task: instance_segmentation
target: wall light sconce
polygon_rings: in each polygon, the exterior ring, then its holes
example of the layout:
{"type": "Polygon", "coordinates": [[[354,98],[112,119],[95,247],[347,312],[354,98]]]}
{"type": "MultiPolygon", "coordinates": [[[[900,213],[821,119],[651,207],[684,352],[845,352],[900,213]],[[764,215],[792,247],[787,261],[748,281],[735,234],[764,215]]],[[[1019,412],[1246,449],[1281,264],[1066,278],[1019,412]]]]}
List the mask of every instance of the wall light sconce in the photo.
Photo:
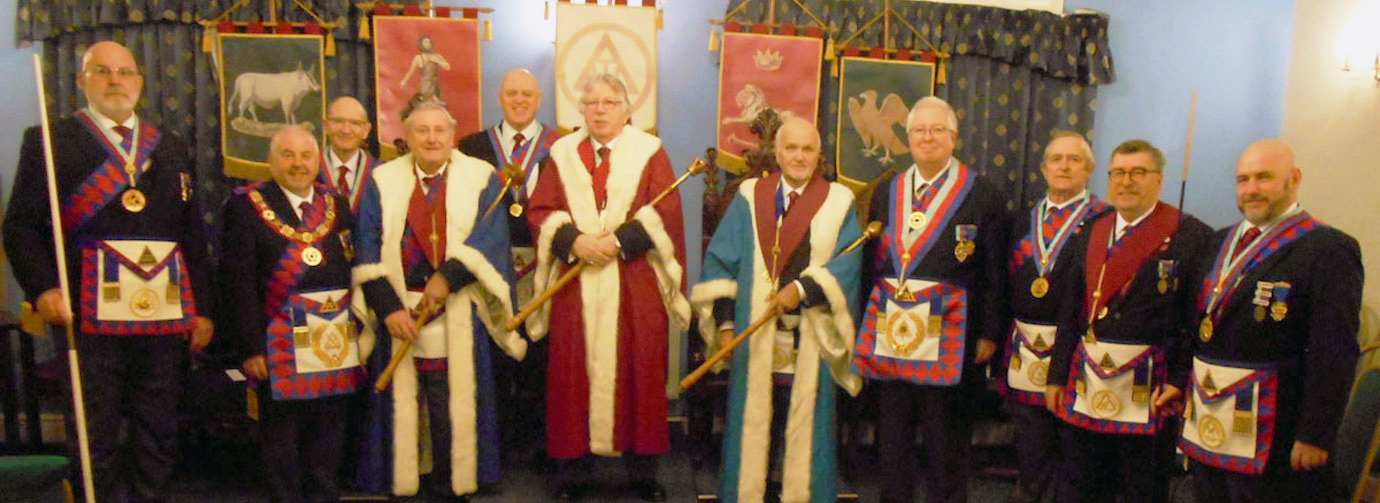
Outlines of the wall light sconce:
{"type": "Polygon", "coordinates": [[[1376,81],[1380,83],[1380,31],[1373,30],[1374,20],[1380,17],[1380,0],[1364,0],[1344,22],[1342,29],[1337,32],[1336,48],[1343,61],[1342,71],[1353,72],[1353,62],[1358,77],[1372,75],[1376,81]]]}

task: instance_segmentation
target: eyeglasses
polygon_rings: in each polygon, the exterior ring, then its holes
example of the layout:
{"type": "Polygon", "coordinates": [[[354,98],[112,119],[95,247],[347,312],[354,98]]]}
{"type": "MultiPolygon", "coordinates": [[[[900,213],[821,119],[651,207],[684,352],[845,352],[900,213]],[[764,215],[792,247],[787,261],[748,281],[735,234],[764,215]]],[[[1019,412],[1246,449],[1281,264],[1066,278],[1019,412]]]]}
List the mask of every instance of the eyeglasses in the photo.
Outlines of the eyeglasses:
{"type": "Polygon", "coordinates": [[[1114,181],[1127,177],[1133,182],[1138,182],[1144,179],[1149,173],[1160,173],[1159,169],[1135,168],[1128,170],[1118,168],[1108,171],[1109,179],[1114,181]]]}
{"type": "Polygon", "coordinates": [[[592,110],[604,109],[606,110],[615,108],[624,104],[622,100],[608,99],[604,100],[596,101],[583,101],[582,104],[585,109],[592,110]]]}
{"type": "Polygon", "coordinates": [[[96,65],[85,71],[86,73],[108,78],[112,76],[112,74],[117,75],[123,78],[129,78],[141,75],[137,68],[127,67],[112,67],[104,65],[96,65]]]}
{"type": "Polygon", "coordinates": [[[927,134],[930,136],[938,136],[952,131],[947,126],[941,125],[933,125],[928,127],[922,126],[913,127],[908,129],[909,133],[923,135],[927,134]]]}

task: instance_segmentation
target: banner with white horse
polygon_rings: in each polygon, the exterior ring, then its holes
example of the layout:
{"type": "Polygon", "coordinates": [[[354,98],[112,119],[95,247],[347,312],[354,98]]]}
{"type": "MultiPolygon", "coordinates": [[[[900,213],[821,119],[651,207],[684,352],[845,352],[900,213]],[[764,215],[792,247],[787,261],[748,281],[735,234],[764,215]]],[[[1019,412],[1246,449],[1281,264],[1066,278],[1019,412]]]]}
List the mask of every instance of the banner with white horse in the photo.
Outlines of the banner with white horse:
{"type": "Polygon", "coordinates": [[[275,132],[285,126],[295,124],[305,128],[321,139],[325,108],[323,38],[319,35],[218,33],[217,57],[220,64],[222,152],[224,163],[224,172],[227,176],[252,180],[266,180],[270,178],[267,163],[270,139],[275,132]]]}

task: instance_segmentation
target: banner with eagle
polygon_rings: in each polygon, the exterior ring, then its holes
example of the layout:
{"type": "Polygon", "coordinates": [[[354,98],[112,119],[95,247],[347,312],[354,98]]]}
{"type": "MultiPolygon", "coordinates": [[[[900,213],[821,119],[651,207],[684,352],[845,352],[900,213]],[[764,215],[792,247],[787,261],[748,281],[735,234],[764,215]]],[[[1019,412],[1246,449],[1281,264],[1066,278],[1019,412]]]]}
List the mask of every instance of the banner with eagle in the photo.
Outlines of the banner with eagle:
{"type": "Polygon", "coordinates": [[[758,150],[762,141],[749,127],[762,111],[771,108],[783,119],[794,116],[816,124],[820,93],[823,40],[817,37],[808,37],[726,32],[723,36],[720,71],[717,145],[720,165],[735,173],[745,172],[744,155],[746,151],[758,150]]]}
{"type": "Polygon", "coordinates": [[[287,125],[300,125],[321,139],[326,105],[323,85],[324,43],[320,34],[249,34],[222,32],[216,35],[220,75],[221,137],[225,176],[258,181],[270,179],[267,163],[270,139],[276,131],[287,125]]]}
{"type": "Polygon", "coordinates": [[[654,0],[641,0],[641,6],[578,4],[561,1],[556,3],[555,75],[557,127],[563,131],[569,131],[584,125],[581,103],[585,82],[592,76],[599,74],[611,74],[619,77],[626,86],[631,106],[631,125],[643,130],[654,130],[656,126],[657,92],[657,45],[658,15],[654,0]]]}
{"type": "Polygon", "coordinates": [[[373,29],[376,108],[381,159],[387,160],[398,156],[404,137],[402,122],[404,114],[420,102],[442,102],[457,122],[457,139],[482,128],[481,100],[480,40],[479,21],[471,18],[459,18],[375,15],[373,29]]]}
{"type": "Polygon", "coordinates": [[[934,95],[935,63],[905,60],[891,60],[857,57],[843,57],[840,62],[839,107],[836,161],[840,180],[856,186],[866,185],[891,170],[898,171],[909,167],[912,162],[906,138],[905,121],[911,106],[921,98],[934,95]]]}

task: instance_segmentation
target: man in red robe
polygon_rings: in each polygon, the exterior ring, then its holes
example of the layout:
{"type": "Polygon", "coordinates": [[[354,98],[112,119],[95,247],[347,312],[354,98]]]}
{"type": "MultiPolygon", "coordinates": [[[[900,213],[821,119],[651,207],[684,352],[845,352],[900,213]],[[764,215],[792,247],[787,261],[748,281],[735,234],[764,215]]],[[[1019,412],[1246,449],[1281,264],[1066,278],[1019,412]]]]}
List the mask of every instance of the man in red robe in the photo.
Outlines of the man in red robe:
{"type": "Polygon", "coordinates": [[[627,124],[631,109],[625,85],[613,75],[592,77],[585,86],[582,104],[586,126],[554,143],[530,199],[529,215],[537,251],[534,292],[542,292],[577,261],[587,263],[583,271],[528,320],[528,333],[534,341],[551,334],[547,380],[548,454],[557,460],[557,498],[563,502],[578,499],[583,489],[578,479],[587,455],[622,456],[634,489],[646,501],[664,501],[666,492],[655,479],[656,456],[669,451],[666,388],[668,330],[688,327],[689,307],[683,293],[684,240],[680,199],[674,190],[653,207],[647,205],[674,182],[674,173],[660,140],[627,124]]]}

